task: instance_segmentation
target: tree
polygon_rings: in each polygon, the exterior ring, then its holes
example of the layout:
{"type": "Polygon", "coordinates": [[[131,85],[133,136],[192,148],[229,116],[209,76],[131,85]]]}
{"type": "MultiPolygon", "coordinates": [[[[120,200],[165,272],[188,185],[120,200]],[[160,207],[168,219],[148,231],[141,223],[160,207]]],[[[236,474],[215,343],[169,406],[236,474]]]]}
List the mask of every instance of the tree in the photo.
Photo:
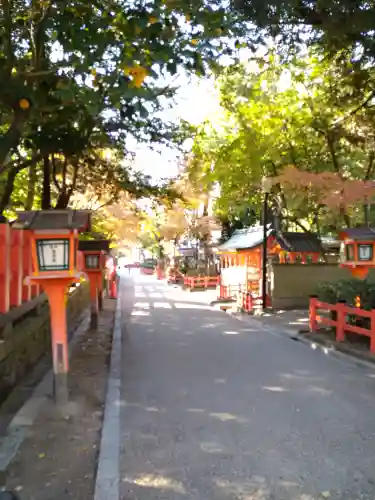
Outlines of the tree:
{"type": "Polygon", "coordinates": [[[301,229],[329,230],[343,224],[354,223],[362,218],[360,206],[373,197],[372,182],[374,175],[374,105],[371,94],[375,73],[367,70],[366,86],[353,87],[332,62],[326,60],[319,51],[311,51],[308,55],[283,64],[275,54],[270,54],[262,65],[243,65],[230,68],[219,81],[225,123],[204,125],[196,137],[189,166],[192,176],[209,185],[214,181],[220,182],[221,194],[216,207],[217,213],[225,219],[237,218],[249,209],[260,217],[262,207],[261,178],[265,176],[275,177],[275,185],[272,196],[274,211],[282,216],[285,224],[297,225],[301,229]],[[284,169],[291,165],[295,167],[288,177],[284,169]],[[321,190],[323,182],[327,184],[325,194],[321,190]]]}
{"type": "Polygon", "coordinates": [[[137,139],[156,143],[174,141],[177,131],[175,127],[161,121],[157,114],[165,103],[175,92],[171,78],[182,70],[202,75],[221,53],[229,52],[224,39],[236,29],[231,20],[229,10],[222,7],[220,1],[210,2],[210,7],[202,0],[192,2],[151,0],[145,2],[115,1],[98,3],[81,0],[71,3],[54,0],[5,0],[0,3],[0,173],[1,194],[0,213],[9,205],[17,177],[23,170],[30,169],[28,188],[27,207],[34,199],[35,188],[41,172],[43,189],[42,206],[48,208],[57,189],[57,207],[65,206],[78,180],[78,174],[92,164],[93,152],[116,145],[121,153],[125,152],[125,144],[130,135],[137,139]],[[54,174],[60,171],[62,176],[61,182],[56,184],[54,174]],[[53,180],[54,188],[49,187],[53,180]]]}
{"type": "Polygon", "coordinates": [[[365,0],[327,0],[323,2],[304,0],[297,1],[291,0],[231,0],[234,11],[241,13],[244,19],[251,22],[258,28],[257,37],[254,35],[253,41],[263,41],[265,35],[280,36],[285,41],[297,46],[306,43],[318,43],[328,49],[331,54],[336,54],[340,51],[345,51],[348,59],[360,60],[364,63],[373,60],[375,53],[375,43],[373,35],[373,29],[375,25],[375,13],[372,3],[365,0]]]}

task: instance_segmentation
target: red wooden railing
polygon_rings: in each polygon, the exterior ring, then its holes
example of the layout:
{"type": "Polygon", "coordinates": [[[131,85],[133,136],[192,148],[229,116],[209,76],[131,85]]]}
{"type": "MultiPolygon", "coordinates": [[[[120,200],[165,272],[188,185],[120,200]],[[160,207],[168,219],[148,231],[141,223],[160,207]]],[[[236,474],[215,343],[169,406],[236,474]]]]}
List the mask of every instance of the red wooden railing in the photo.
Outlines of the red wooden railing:
{"type": "Polygon", "coordinates": [[[191,291],[191,290],[204,288],[204,289],[211,288],[215,288],[219,283],[219,276],[212,276],[210,277],[206,276],[204,277],[185,277],[184,279],[184,283],[185,287],[191,291]]]}
{"type": "Polygon", "coordinates": [[[310,331],[314,332],[318,331],[320,325],[331,326],[336,329],[336,341],[341,342],[345,340],[345,333],[349,332],[367,336],[370,338],[370,351],[375,354],[375,309],[370,311],[348,306],[344,303],[331,304],[320,301],[315,297],[310,299],[309,316],[309,321],[310,331]],[[369,329],[347,323],[348,316],[369,318],[369,329]],[[331,317],[317,315],[319,311],[332,312],[336,312],[336,320],[331,317]]]}
{"type": "Polygon", "coordinates": [[[233,299],[237,296],[240,291],[241,291],[242,287],[239,283],[238,285],[220,285],[219,290],[219,295],[218,299],[220,300],[224,300],[229,299],[227,300],[233,299]]]}
{"type": "Polygon", "coordinates": [[[259,296],[260,291],[259,284],[259,280],[249,280],[246,285],[246,287],[242,284],[220,285],[219,291],[219,295],[218,299],[235,299],[239,293],[243,292],[245,287],[247,289],[246,291],[254,294],[259,296]]]}
{"type": "Polygon", "coordinates": [[[32,270],[30,232],[26,230],[13,229],[7,222],[0,224],[0,314],[7,314],[11,308],[19,307],[24,303],[29,301],[41,293],[40,286],[24,285],[24,279],[31,274],[32,270]]]}
{"type": "MultiPolygon", "coordinates": [[[[263,305],[263,298],[259,293],[255,294],[252,292],[241,292],[238,294],[237,305],[246,312],[250,313],[254,312],[254,309],[258,307],[263,305]]],[[[267,294],[266,299],[266,307],[271,307],[271,299],[267,294]]]]}
{"type": "Polygon", "coordinates": [[[167,283],[170,284],[177,284],[182,283],[184,282],[184,278],[183,274],[179,271],[175,270],[169,270],[167,274],[167,283]]]}

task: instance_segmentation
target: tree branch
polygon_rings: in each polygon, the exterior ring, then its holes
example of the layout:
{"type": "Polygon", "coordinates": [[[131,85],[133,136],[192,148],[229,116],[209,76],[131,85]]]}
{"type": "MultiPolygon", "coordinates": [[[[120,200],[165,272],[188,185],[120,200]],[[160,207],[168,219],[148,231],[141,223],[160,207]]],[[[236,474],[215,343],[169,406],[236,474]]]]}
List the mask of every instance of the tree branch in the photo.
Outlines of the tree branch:
{"type": "Polygon", "coordinates": [[[78,159],[75,159],[74,163],[73,164],[73,172],[72,181],[69,190],[69,197],[71,196],[76,187],[77,182],[78,178],[78,174],[80,167],[78,159]]]}
{"type": "MultiPolygon", "coordinates": [[[[277,183],[275,186],[277,189],[280,196],[285,210],[287,210],[287,202],[285,194],[280,183],[277,183]]],[[[274,176],[275,177],[279,176],[278,175],[277,167],[275,163],[271,160],[270,161],[270,162],[274,176]]]]}
{"type": "Polygon", "coordinates": [[[57,169],[55,155],[53,154],[51,155],[52,161],[53,170],[52,173],[53,181],[55,186],[59,193],[61,190],[61,188],[59,183],[57,179],[57,169]]]}
{"type": "Polygon", "coordinates": [[[10,170],[16,169],[17,171],[18,172],[23,169],[31,166],[35,164],[40,161],[42,157],[41,153],[36,153],[29,159],[25,161],[20,163],[18,162],[14,162],[10,164],[8,164],[4,167],[0,168],[0,175],[6,171],[7,170],[12,171],[10,170]]]}
{"type": "Polygon", "coordinates": [[[2,7],[4,18],[3,17],[4,39],[4,52],[6,60],[7,76],[10,77],[11,73],[14,63],[14,53],[12,41],[12,31],[13,25],[11,11],[11,6],[9,0],[2,0],[2,7]]]}
{"type": "Polygon", "coordinates": [[[66,190],[67,182],[66,184],[67,168],[68,160],[66,156],[64,156],[64,158],[62,170],[62,191],[64,191],[66,190]]]}
{"type": "Polygon", "coordinates": [[[371,178],[374,171],[374,163],[375,155],[373,151],[371,153],[370,151],[369,157],[368,164],[366,172],[364,179],[364,181],[368,181],[371,178]]]}
{"type": "Polygon", "coordinates": [[[16,177],[18,173],[18,169],[13,169],[8,172],[8,173],[3,193],[2,194],[0,202],[0,214],[2,214],[9,204],[11,200],[12,193],[14,188],[14,182],[16,177]]]}
{"type": "Polygon", "coordinates": [[[16,149],[19,143],[21,137],[22,131],[26,121],[28,114],[23,112],[15,112],[13,116],[12,122],[7,131],[0,139],[0,169],[5,169],[8,158],[11,151],[16,149]]]}
{"type": "Polygon", "coordinates": [[[375,96],[375,90],[372,90],[365,100],[354,109],[344,116],[340,118],[335,122],[332,124],[335,126],[343,122],[348,118],[349,118],[365,107],[375,96]]]}
{"type": "Polygon", "coordinates": [[[296,216],[290,216],[286,215],[285,218],[285,219],[301,228],[305,233],[311,233],[311,231],[302,223],[299,220],[296,216]]]}
{"type": "Polygon", "coordinates": [[[14,187],[14,184],[16,177],[20,171],[31,166],[35,165],[41,158],[41,154],[37,154],[30,159],[19,164],[11,169],[9,169],[5,185],[4,190],[1,197],[0,204],[0,213],[1,215],[8,206],[10,202],[14,187]]]}

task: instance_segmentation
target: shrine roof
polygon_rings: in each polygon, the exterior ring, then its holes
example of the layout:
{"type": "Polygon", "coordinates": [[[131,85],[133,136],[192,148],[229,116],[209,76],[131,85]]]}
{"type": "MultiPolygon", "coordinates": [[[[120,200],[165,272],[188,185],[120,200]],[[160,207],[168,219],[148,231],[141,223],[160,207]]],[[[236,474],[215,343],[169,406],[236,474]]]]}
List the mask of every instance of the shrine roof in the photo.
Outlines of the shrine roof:
{"type": "Polygon", "coordinates": [[[340,231],[340,239],[350,239],[357,240],[370,241],[375,240],[375,228],[370,227],[366,226],[361,226],[363,227],[347,228],[340,231]]]}
{"type": "MultiPolygon", "coordinates": [[[[268,237],[274,235],[279,246],[284,250],[289,252],[316,253],[322,251],[321,241],[317,235],[313,233],[285,232],[277,231],[273,230],[269,224],[267,231],[268,237]]],[[[263,226],[254,226],[250,228],[238,230],[233,233],[232,237],[228,239],[225,243],[218,247],[219,252],[243,250],[256,248],[262,244],[263,240],[263,226]]]]}

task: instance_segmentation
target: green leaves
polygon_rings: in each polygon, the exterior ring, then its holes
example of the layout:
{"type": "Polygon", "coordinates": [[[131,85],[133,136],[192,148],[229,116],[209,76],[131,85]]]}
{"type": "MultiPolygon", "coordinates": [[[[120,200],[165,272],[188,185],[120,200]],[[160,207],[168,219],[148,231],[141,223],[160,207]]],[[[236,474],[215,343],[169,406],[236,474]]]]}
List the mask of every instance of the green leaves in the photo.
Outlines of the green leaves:
{"type": "MultiPolygon", "coordinates": [[[[232,14],[219,0],[215,0],[208,6],[206,0],[192,0],[187,4],[182,0],[149,0],[143,3],[120,0],[98,3],[79,0],[72,2],[52,1],[50,9],[46,3],[18,0],[0,5],[0,108],[2,119],[0,126],[0,170],[12,164],[16,154],[32,154],[40,152],[50,155],[59,155],[66,160],[66,184],[76,189],[83,168],[97,168],[97,159],[92,162],[93,153],[114,143],[119,153],[125,155],[125,144],[130,136],[137,141],[143,141],[168,143],[181,141],[182,136],[175,126],[156,117],[166,99],[173,97],[176,88],[160,85],[160,78],[178,74],[180,70],[204,75],[207,67],[216,60],[221,49],[220,40],[234,30],[239,37],[240,32],[233,24],[232,14]],[[20,98],[28,98],[32,103],[30,111],[21,113],[16,104],[20,98]]],[[[111,163],[105,167],[111,169],[111,163]]]]}
{"type": "MultiPolygon", "coordinates": [[[[357,205],[363,202],[364,191],[362,183],[364,179],[375,179],[373,160],[375,116],[370,92],[365,89],[373,87],[375,72],[370,70],[365,77],[367,86],[360,90],[354,86],[348,76],[342,76],[342,62],[328,61],[316,51],[295,60],[294,64],[284,64],[275,56],[265,58],[263,65],[249,68],[245,65],[230,68],[218,79],[221,86],[221,101],[225,117],[221,123],[214,122],[201,128],[196,138],[188,168],[191,177],[208,188],[214,182],[220,182],[221,194],[215,206],[219,213],[230,220],[240,215],[247,206],[260,216],[262,198],[260,190],[261,179],[264,175],[276,178],[273,200],[286,221],[298,222],[309,227],[320,219],[319,229],[326,227],[332,229],[333,225],[346,223],[350,214],[355,221],[362,217],[357,205]],[[291,165],[295,166],[293,177],[283,173],[291,165]]],[[[349,62],[346,75],[351,75],[349,62]]],[[[371,190],[367,189],[368,196],[372,196],[371,190]]]]}

